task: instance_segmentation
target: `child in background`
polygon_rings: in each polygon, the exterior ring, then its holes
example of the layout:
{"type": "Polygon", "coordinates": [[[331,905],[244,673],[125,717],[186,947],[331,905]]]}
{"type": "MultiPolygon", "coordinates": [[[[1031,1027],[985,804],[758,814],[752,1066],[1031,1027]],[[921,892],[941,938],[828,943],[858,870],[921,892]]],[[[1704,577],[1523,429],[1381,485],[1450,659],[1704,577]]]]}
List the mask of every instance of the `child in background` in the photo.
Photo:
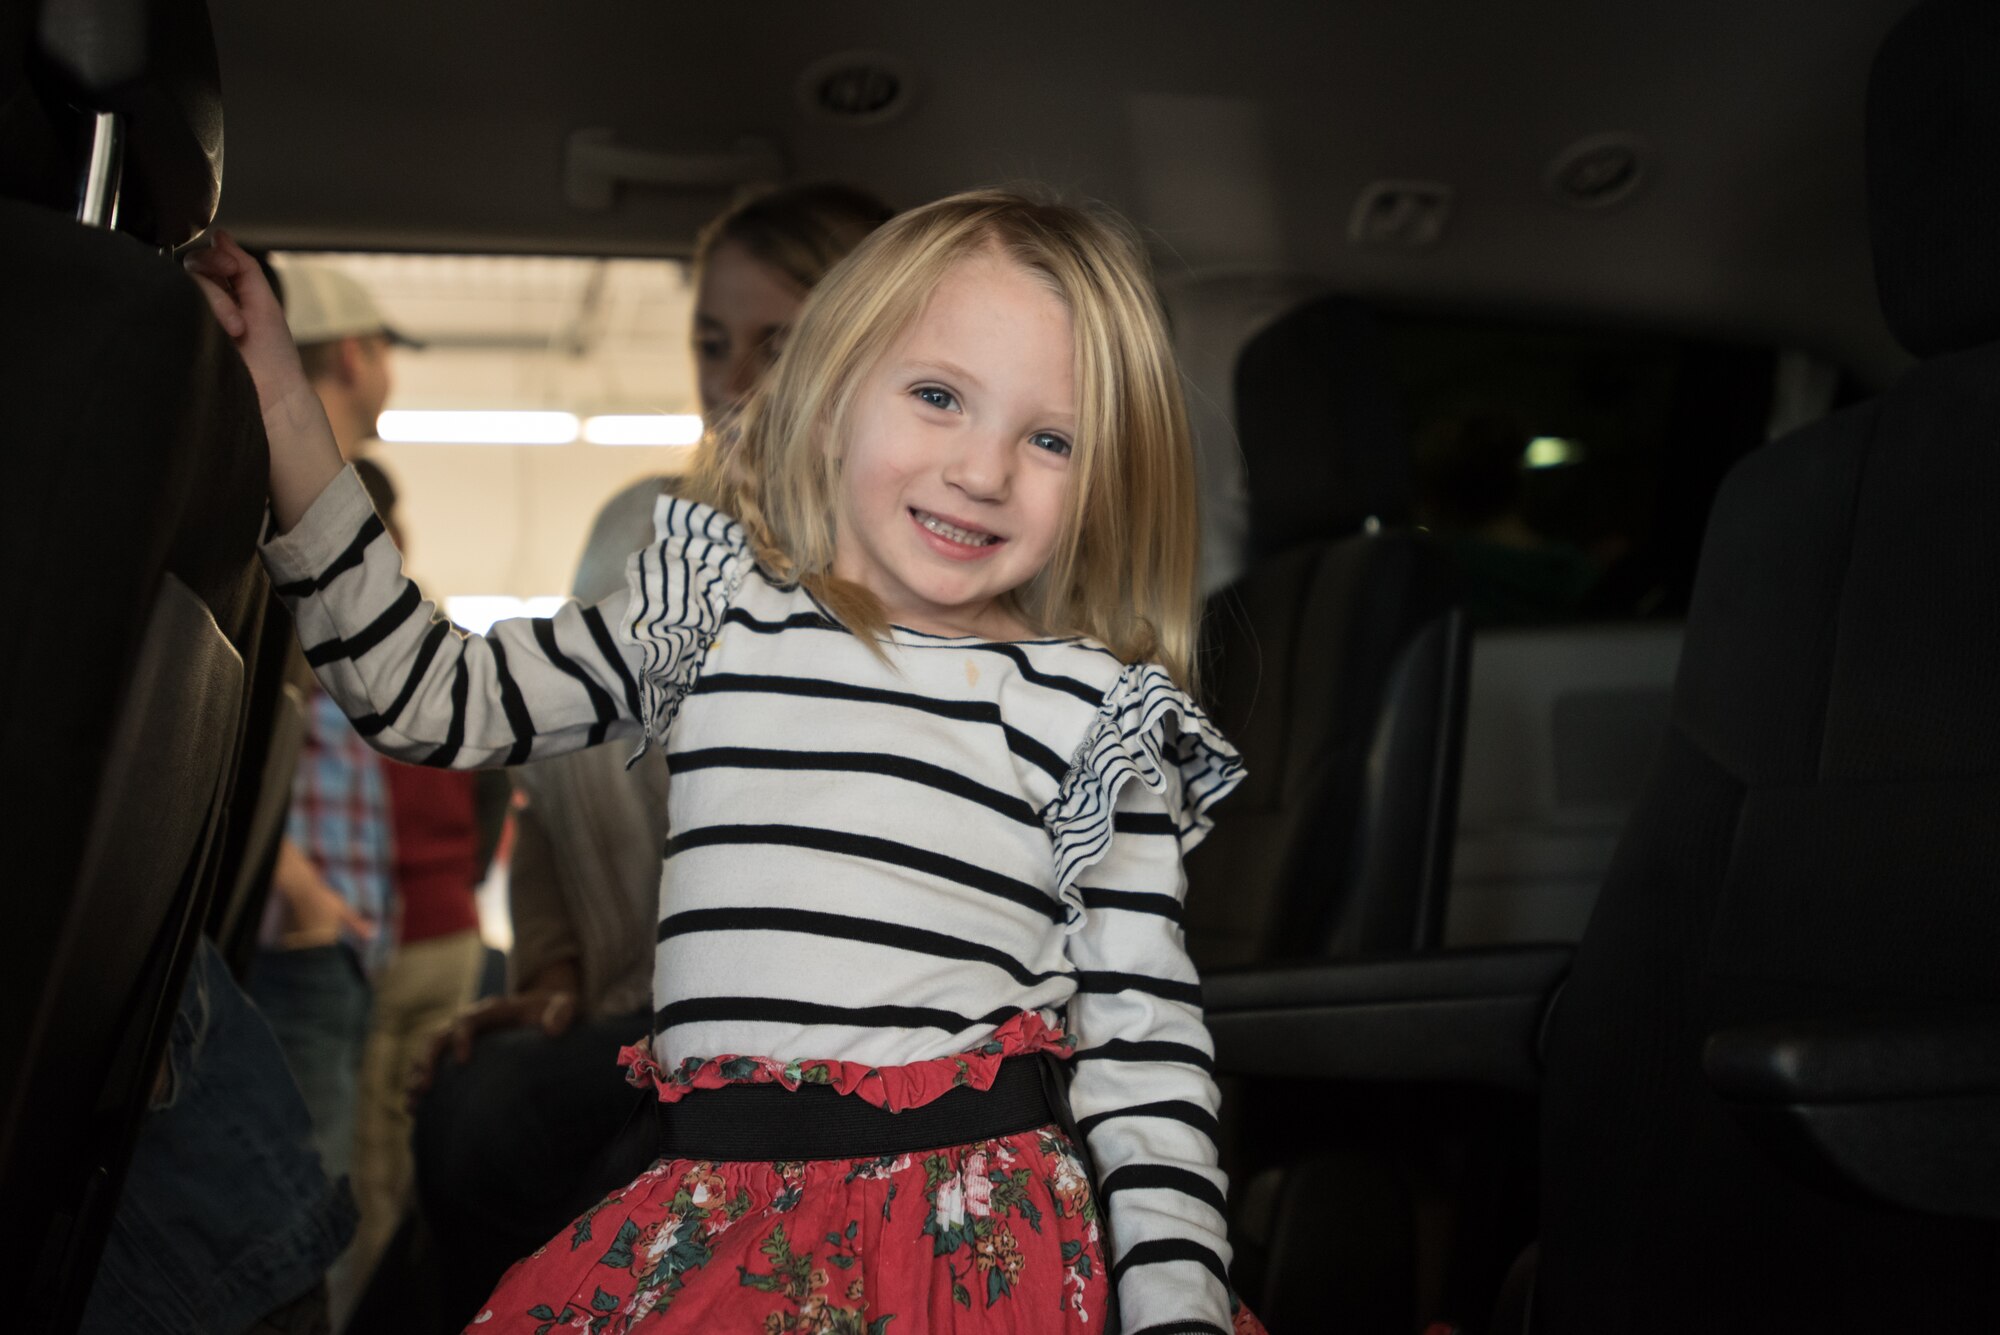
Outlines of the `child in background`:
{"type": "Polygon", "coordinates": [[[1188,1332],[1260,1329],[1231,1299],[1210,1042],[1179,930],[1182,860],[1242,771],[1189,696],[1195,626],[1195,519],[1190,448],[1172,355],[1140,252],[1125,230],[1094,214],[1006,193],[975,193],[907,212],[872,235],[815,291],[784,353],[685,496],[661,498],[655,544],[632,560],[626,589],[600,603],[460,637],[402,574],[397,554],[331,442],[256,266],[227,242],[192,263],[257,381],[271,443],[275,537],[264,555],[325,684],[383,751],[433,765],[511,764],[616,738],[665,747],[673,769],[651,1043],[626,1052],[633,1078],[657,1090],[659,1161],[511,1271],[473,1324],[478,1331],[625,1330],[1107,1330],[1188,1332]],[[1067,1059],[1071,1125],[1044,1054],[1067,1059]]]}

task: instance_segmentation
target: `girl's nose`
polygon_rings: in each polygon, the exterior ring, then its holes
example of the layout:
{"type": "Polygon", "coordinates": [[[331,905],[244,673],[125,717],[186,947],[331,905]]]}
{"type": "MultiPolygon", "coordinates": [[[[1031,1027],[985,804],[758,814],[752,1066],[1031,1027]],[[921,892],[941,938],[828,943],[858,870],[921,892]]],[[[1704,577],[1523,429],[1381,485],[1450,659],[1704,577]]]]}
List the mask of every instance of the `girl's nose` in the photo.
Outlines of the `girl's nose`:
{"type": "Polygon", "coordinates": [[[990,433],[976,433],[963,442],[947,463],[944,473],[944,482],[973,499],[992,502],[1004,500],[1010,483],[1014,454],[1011,441],[990,433]]]}

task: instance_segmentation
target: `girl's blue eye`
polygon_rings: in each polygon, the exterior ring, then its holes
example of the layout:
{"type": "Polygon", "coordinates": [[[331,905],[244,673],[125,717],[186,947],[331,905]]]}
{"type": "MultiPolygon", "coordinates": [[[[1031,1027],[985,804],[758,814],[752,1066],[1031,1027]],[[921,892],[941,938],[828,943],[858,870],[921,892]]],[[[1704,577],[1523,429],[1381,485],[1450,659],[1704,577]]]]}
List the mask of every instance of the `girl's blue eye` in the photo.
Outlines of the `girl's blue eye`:
{"type": "Polygon", "coordinates": [[[1068,456],[1072,450],[1071,442],[1059,435],[1049,432],[1039,432],[1030,437],[1030,442],[1039,448],[1060,456],[1068,456]]]}
{"type": "Polygon", "coordinates": [[[916,397],[933,407],[946,411],[956,411],[958,406],[955,396],[949,391],[937,386],[922,386],[912,391],[916,397]]]}

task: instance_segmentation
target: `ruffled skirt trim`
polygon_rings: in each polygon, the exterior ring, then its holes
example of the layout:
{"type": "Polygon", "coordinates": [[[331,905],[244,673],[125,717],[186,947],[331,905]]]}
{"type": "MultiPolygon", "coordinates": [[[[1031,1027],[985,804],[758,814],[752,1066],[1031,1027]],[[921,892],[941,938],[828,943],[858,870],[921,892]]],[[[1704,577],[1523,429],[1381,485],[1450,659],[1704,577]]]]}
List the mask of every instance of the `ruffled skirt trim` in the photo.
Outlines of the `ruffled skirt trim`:
{"type": "Polygon", "coordinates": [[[708,1058],[689,1057],[670,1070],[663,1068],[645,1043],[622,1048],[618,1057],[633,1087],[654,1090],[661,1103],[675,1103],[693,1090],[740,1084],[776,1083],[792,1090],[806,1084],[825,1085],[892,1112],[928,1103],[954,1088],[989,1089],[1006,1058],[1043,1052],[1068,1056],[1075,1040],[1036,1012],[1022,1012],[998,1026],[988,1038],[971,1050],[950,1056],[896,1066],[880,1067],[853,1061],[809,1059],[782,1061],[766,1056],[725,1055],[708,1058]]]}

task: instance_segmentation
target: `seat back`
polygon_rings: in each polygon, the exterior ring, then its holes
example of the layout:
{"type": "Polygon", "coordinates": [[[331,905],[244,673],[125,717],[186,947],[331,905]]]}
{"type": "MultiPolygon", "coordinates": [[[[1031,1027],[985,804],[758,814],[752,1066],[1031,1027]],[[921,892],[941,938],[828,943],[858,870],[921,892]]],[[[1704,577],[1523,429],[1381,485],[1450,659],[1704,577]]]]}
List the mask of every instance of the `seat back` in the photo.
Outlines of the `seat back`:
{"type": "MultiPolygon", "coordinates": [[[[222,855],[224,865],[233,869],[233,878],[220,886],[209,911],[208,932],[236,973],[245,974],[255,951],[269,894],[271,878],[290,807],[295,773],[307,730],[307,697],[304,687],[272,672],[261,686],[265,698],[251,697],[246,704],[252,726],[246,728],[245,747],[222,855]]],[[[285,662],[292,645],[272,642],[276,639],[296,640],[290,617],[279,606],[267,610],[266,634],[259,649],[260,661],[285,662]]]]}
{"type": "Polygon", "coordinates": [[[248,375],[193,284],[164,251],[205,226],[219,180],[220,131],[205,7],[197,0],[70,0],[11,15],[0,32],[0,73],[18,74],[0,111],[0,248],[13,260],[10,300],[0,307],[0,400],[8,417],[9,486],[0,493],[0,558],[21,591],[0,649],[0,750],[10,774],[8,963],[0,973],[0,1072],[0,1287],[10,1293],[10,1322],[29,1330],[72,1329],[86,1295],[141,1118],[158,1079],[168,1023],[217,879],[250,698],[272,665],[257,654],[270,592],[254,555],[268,470],[260,417],[248,375]],[[52,182],[83,176],[99,199],[115,198],[121,231],[77,225],[77,200],[51,197],[52,182]],[[93,172],[81,172],[74,145],[94,143],[93,172]]]}
{"type": "Polygon", "coordinates": [[[1462,714],[1466,646],[1448,564],[1426,539],[1409,529],[1410,459],[1379,333],[1368,311],[1343,297],[1316,299],[1274,323],[1245,345],[1234,388],[1250,495],[1251,569],[1209,604],[1204,694],[1215,718],[1244,754],[1249,775],[1219,814],[1211,837],[1190,856],[1186,927],[1190,954],[1202,968],[1408,949],[1435,941],[1442,925],[1462,714]]]}
{"type": "Polygon", "coordinates": [[[243,662],[200,598],[172,574],[162,580],[113,729],[76,875],[46,968],[31,969],[45,989],[19,1012],[21,1049],[4,1054],[16,1076],[0,1127],[5,1195],[39,1225],[40,1290],[24,1294],[29,1310],[52,1315],[60,1328],[76,1295],[86,1292],[96,1250],[115,1202],[125,1147],[161,1074],[158,1065],[173,1013],[169,980],[179,975],[199,925],[190,915],[211,884],[212,852],[233,757],[243,688],[243,662]]]}
{"type": "Polygon", "coordinates": [[[1706,1034],[1726,1026],[2000,1000],[2000,711],[1993,696],[2000,641],[2000,528],[1991,519],[2000,480],[2000,94],[1989,65],[2000,44],[2000,9],[1983,0],[1929,0],[1906,15],[1879,53],[1869,93],[1871,223],[1891,328],[1922,361],[1887,394],[1761,449],[1734,469],[1711,514],[1664,746],[1620,848],[1548,1031],[1543,1137],[1543,1242],[1534,1311],[1537,1332],[1992,1330],[2000,1326],[2000,1228],[1836,1200],[1797,1183],[1753,1148],[1705,1083],[1699,1059],[1706,1034]]]}
{"type": "Polygon", "coordinates": [[[1667,720],[1683,631],[1680,622],[1634,622],[1481,630],[1473,636],[1458,818],[1444,944],[1468,947],[1580,940],[1619,836],[1636,803],[1667,720]]]}

